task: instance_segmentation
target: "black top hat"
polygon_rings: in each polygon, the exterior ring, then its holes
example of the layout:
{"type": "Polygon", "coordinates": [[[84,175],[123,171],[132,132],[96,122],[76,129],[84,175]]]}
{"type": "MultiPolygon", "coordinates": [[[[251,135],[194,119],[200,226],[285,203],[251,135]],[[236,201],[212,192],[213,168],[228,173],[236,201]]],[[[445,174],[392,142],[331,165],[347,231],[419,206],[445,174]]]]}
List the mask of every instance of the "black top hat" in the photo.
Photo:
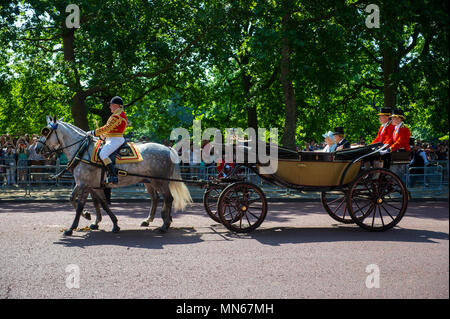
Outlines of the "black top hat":
{"type": "Polygon", "coordinates": [[[340,134],[344,135],[344,128],[342,127],[335,127],[333,134],[334,135],[342,135],[340,134]]]}
{"type": "Polygon", "coordinates": [[[390,116],[395,117],[399,117],[403,119],[405,118],[404,112],[400,109],[396,109],[392,111],[392,115],[390,116]]]}
{"type": "Polygon", "coordinates": [[[113,97],[109,103],[110,104],[117,104],[123,106],[123,102],[121,97],[117,96],[116,96],[114,97],[113,97]]]}
{"type": "Polygon", "coordinates": [[[380,115],[391,116],[392,110],[390,107],[381,107],[379,112],[378,115],[378,116],[380,115]]]}

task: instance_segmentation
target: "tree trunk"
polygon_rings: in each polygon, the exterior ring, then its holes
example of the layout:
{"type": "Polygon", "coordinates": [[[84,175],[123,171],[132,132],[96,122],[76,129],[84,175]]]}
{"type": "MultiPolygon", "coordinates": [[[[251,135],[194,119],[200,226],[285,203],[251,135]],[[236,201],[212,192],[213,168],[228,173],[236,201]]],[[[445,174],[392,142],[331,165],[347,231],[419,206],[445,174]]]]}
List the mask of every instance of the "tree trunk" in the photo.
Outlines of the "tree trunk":
{"type": "Polygon", "coordinates": [[[388,107],[395,108],[396,104],[396,99],[397,87],[392,78],[396,70],[396,60],[394,56],[393,50],[390,48],[385,48],[383,51],[383,66],[382,64],[383,72],[383,79],[384,85],[383,89],[384,93],[384,107],[388,107]]]}
{"type": "Polygon", "coordinates": [[[67,62],[66,73],[67,80],[70,90],[75,93],[72,99],[71,108],[71,113],[74,120],[74,124],[80,128],[87,131],[89,130],[89,124],[87,118],[87,111],[85,103],[85,99],[86,97],[84,93],[81,85],[79,76],[78,71],[75,65],[74,42],[74,29],[67,29],[63,26],[64,31],[63,34],[63,46],[64,60],[67,62]]]}
{"type": "Polygon", "coordinates": [[[281,52],[282,54],[280,68],[280,83],[281,81],[285,107],[285,123],[282,141],[283,146],[295,150],[296,148],[295,137],[296,133],[297,117],[297,104],[294,90],[291,78],[290,67],[290,48],[286,32],[290,18],[290,13],[286,13],[282,18],[282,30],[283,34],[282,43],[282,48],[281,52]]]}
{"type": "MultiPolygon", "coordinates": [[[[258,122],[256,106],[250,104],[250,92],[252,85],[251,81],[251,77],[247,74],[244,67],[242,69],[242,82],[245,100],[245,103],[247,111],[247,122],[248,128],[252,127],[257,135],[258,122]]],[[[249,64],[249,60],[248,56],[244,54],[240,59],[241,65],[245,66],[249,64]]]]}
{"type": "Polygon", "coordinates": [[[75,125],[80,128],[86,131],[90,130],[89,129],[89,124],[87,118],[87,111],[86,107],[85,102],[84,103],[85,98],[82,92],[77,92],[74,96],[72,100],[71,111],[72,116],[74,120],[75,125]]]}

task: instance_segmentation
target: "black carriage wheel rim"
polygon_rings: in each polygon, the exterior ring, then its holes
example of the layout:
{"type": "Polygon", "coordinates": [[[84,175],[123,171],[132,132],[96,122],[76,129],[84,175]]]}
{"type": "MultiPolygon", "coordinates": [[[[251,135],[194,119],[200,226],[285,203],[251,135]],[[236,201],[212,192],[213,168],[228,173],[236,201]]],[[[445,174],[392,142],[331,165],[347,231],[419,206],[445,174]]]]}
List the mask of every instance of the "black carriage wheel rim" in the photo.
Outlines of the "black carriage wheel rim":
{"type": "Polygon", "coordinates": [[[254,185],[247,183],[240,183],[237,185],[231,185],[224,190],[221,195],[218,202],[218,213],[222,223],[229,229],[238,232],[248,232],[258,227],[265,218],[267,210],[267,206],[265,197],[262,191],[254,185]]]}
{"type": "Polygon", "coordinates": [[[385,169],[374,169],[361,174],[352,185],[349,194],[348,201],[349,211],[352,217],[359,226],[368,230],[375,231],[381,231],[389,229],[397,225],[403,217],[407,207],[407,192],[405,186],[398,176],[391,172],[385,169]]]}
{"type": "Polygon", "coordinates": [[[326,192],[322,192],[321,196],[322,204],[329,216],[330,216],[335,220],[341,223],[348,224],[354,223],[348,211],[347,204],[347,197],[345,191],[339,191],[336,193],[326,192]],[[335,198],[330,199],[331,195],[332,196],[338,196],[335,198]]]}
{"type": "Polygon", "coordinates": [[[212,219],[218,223],[221,223],[217,210],[217,202],[219,197],[222,190],[222,188],[218,187],[212,187],[207,189],[206,189],[203,196],[203,201],[204,207],[207,213],[212,219]]]}

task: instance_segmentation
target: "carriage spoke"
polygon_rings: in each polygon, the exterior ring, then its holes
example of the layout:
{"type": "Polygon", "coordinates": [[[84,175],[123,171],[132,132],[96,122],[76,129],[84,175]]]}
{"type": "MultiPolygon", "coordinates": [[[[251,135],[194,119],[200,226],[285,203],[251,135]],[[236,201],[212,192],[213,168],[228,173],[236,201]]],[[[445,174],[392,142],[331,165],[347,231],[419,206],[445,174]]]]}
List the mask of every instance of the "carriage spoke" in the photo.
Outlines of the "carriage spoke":
{"type": "Polygon", "coordinates": [[[385,223],[384,225],[384,221],[382,215],[380,206],[378,206],[378,209],[380,216],[383,227],[384,227],[385,223]]]}
{"type": "Polygon", "coordinates": [[[361,208],[359,206],[356,201],[354,201],[356,205],[358,208],[359,209],[354,211],[355,215],[356,215],[357,212],[361,211],[362,215],[363,218],[365,215],[363,211],[363,209],[372,204],[371,202],[370,202],[361,208]]]}
{"type": "Polygon", "coordinates": [[[395,220],[392,216],[388,211],[389,210],[385,210],[387,209],[382,205],[381,206],[385,211],[391,218],[393,221],[395,220]]]}
{"type": "Polygon", "coordinates": [[[400,211],[402,209],[397,207],[396,207],[390,204],[385,201],[384,204],[386,204],[388,206],[400,211]]]}
{"type": "Polygon", "coordinates": [[[372,219],[372,229],[374,227],[374,223],[376,214],[376,206],[374,206],[374,211],[372,219]]]}
{"type": "Polygon", "coordinates": [[[257,219],[260,218],[251,212],[249,211],[251,210],[247,210],[247,214],[248,213],[254,217],[255,218],[257,219]]]}

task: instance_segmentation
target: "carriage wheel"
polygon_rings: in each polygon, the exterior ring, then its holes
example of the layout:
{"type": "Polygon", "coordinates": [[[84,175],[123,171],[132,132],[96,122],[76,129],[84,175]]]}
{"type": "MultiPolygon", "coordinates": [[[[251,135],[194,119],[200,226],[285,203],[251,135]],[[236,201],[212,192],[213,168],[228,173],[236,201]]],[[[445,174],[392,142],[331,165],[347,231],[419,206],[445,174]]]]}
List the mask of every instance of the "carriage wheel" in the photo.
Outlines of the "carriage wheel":
{"type": "Polygon", "coordinates": [[[218,215],[223,225],[230,230],[235,232],[242,233],[249,232],[257,228],[262,223],[266,216],[267,212],[267,201],[262,190],[254,184],[246,182],[238,182],[228,186],[224,189],[219,197],[217,206],[218,208],[218,215]]]}
{"type": "Polygon", "coordinates": [[[347,205],[347,195],[346,191],[338,191],[334,192],[321,192],[321,199],[323,206],[329,215],[335,220],[342,223],[347,224],[355,223],[354,222],[348,210],[347,205]]]}
{"type": "Polygon", "coordinates": [[[372,231],[383,231],[394,227],[402,218],[407,208],[408,198],[406,187],[398,176],[392,172],[386,169],[371,169],[361,173],[352,184],[348,192],[347,201],[347,205],[354,222],[364,229],[372,231]]]}
{"type": "Polygon", "coordinates": [[[205,191],[203,195],[203,204],[206,211],[211,218],[218,223],[222,223],[217,213],[217,205],[218,199],[222,190],[223,190],[223,187],[217,186],[209,186],[205,191]]]}

